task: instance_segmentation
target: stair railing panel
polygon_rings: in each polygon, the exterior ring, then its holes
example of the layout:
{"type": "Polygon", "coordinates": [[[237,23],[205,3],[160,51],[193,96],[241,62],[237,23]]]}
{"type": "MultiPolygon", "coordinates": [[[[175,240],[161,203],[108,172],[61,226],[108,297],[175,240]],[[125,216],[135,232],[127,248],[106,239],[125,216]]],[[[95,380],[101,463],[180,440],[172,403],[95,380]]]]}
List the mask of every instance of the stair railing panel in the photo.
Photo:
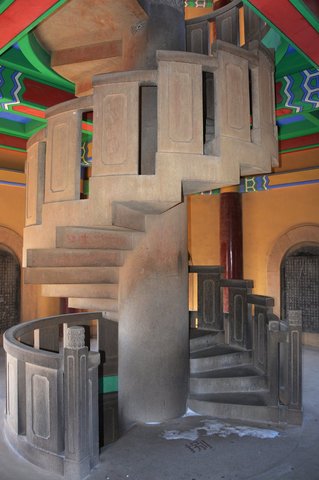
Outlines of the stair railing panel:
{"type": "Polygon", "coordinates": [[[187,51],[198,53],[209,54],[211,39],[209,37],[209,30],[212,29],[215,31],[215,38],[211,40],[222,40],[238,45],[240,42],[240,30],[238,9],[242,7],[243,4],[241,0],[233,0],[231,3],[207,15],[186,21],[186,39],[187,51]],[[202,46],[202,50],[198,49],[202,46]]]}
{"type": "Polygon", "coordinates": [[[279,398],[281,402],[288,407],[292,419],[299,416],[302,409],[302,359],[301,355],[302,337],[302,311],[287,311],[287,322],[280,322],[280,373],[279,398]]]}
{"type": "Polygon", "coordinates": [[[197,266],[190,266],[189,269],[190,274],[197,273],[197,311],[195,313],[197,321],[197,328],[205,330],[216,331],[222,331],[224,327],[222,307],[223,305],[221,283],[222,274],[223,270],[222,267],[209,266],[205,267],[197,266]]]}
{"type": "Polygon", "coordinates": [[[251,345],[252,341],[251,336],[251,329],[250,320],[251,316],[250,309],[247,299],[248,294],[250,294],[254,283],[250,280],[240,280],[226,279],[221,281],[221,286],[228,289],[229,305],[228,303],[229,311],[225,316],[225,320],[227,323],[225,330],[227,341],[230,345],[232,345],[247,349],[251,349],[251,345]]]}
{"type": "Polygon", "coordinates": [[[28,152],[26,164],[26,176],[27,180],[26,185],[26,215],[25,220],[26,226],[42,224],[42,207],[44,199],[45,164],[46,158],[45,159],[46,151],[46,128],[36,135],[32,137],[32,140],[28,142],[28,152]]]}
{"type": "Polygon", "coordinates": [[[270,297],[253,294],[248,294],[248,302],[253,306],[252,325],[252,339],[253,341],[252,346],[253,362],[254,366],[264,373],[267,374],[268,358],[267,360],[268,344],[268,329],[269,319],[273,313],[274,300],[270,297]]]}
{"type": "Polygon", "coordinates": [[[48,121],[47,130],[46,158],[45,167],[45,183],[44,202],[47,203],[74,200],[80,200],[80,194],[81,143],[82,133],[82,112],[92,111],[92,97],[89,96],[72,100],[51,108],[46,111],[46,117],[48,121]]]}
{"type": "Polygon", "coordinates": [[[158,104],[159,108],[158,115],[158,152],[188,153],[203,154],[203,111],[202,88],[202,64],[185,63],[182,61],[174,61],[174,57],[164,59],[164,53],[159,60],[158,73],[158,104]]]}
{"type": "MultiPolygon", "coordinates": [[[[16,325],[4,333],[4,346],[7,356],[7,390],[6,413],[6,433],[11,444],[27,459],[37,465],[63,475],[72,480],[84,478],[98,461],[98,377],[99,353],[89,352],[85,342],[85,330],[77,324],[90,326],[92,322],[102,322],[102,313],[86,313],[62,315],[16,325]],[[81,331],[81,345],[78,341],[79,332],[68,343],[60,339],[60,351],[53,352],[36,348],[44,345],[51,347],[44,333],[46,328],[58,338],[64,323],[77,326],[66,329],[66,333],[81,331]],[[21,342],[27,337],[28,345],[21,342]],[[30,341],[33,335],[34,341],[30,341]]],[[[53,343],[57,343],[56,338],[53,343]]]]}

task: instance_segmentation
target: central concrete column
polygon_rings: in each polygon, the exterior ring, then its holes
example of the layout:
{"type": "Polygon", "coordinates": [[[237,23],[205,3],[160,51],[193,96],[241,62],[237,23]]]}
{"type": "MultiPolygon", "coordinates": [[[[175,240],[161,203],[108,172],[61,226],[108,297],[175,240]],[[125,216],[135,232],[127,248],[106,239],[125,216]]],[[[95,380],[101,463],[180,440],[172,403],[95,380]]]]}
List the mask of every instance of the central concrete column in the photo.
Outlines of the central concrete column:
{"type": "Polygon", "coordinates": [[[186,47],[186,39],[184,13],[184,0],[138,0],[140,4],[149,17],[146,26],[146,30],[147,38],[146,47],[143,51],[143,60],[138,60],[143,64],[143,68],[156,68],[156,50],[184,51],[186,47]]]}
{"type": "Polygon", "coordinates": [[[188,387],[189,339],[188,316],[188,273],[187,238],[187,213],[185,202],[161,215],[146,216],[146,232],[139,235],[135,249],[129,253],[124,266],[121,270],[120,287],[119,334],[119,410],[120,426],[123,431],[136,422],[157,422],[180,416],[185,412],[188,387]]]}

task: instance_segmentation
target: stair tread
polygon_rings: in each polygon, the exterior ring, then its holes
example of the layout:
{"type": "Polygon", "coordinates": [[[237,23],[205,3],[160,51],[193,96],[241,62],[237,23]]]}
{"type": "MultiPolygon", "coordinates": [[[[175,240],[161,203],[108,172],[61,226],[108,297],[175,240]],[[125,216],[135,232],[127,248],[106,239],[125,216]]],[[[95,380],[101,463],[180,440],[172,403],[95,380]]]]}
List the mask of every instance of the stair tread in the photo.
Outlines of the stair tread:
{"type": "Polygon", "coordinates": [[[226,367],[218,368],[201,372],[191,372],[191,378],[228,378],[245,377],[245,376],[249,377],[257,375],[261,373],[251,364],[243,364],[241,365],[226,367]]]}
{"type": "Polygon", "coordinates": [[[94,283],[117,284],[119,275],[119,267],[41,267],[25,268],[25,283],[50,284],[69,284],[94,283]]]}
{"type": "Polygon", "coordinates": [[[244,351],[246,350],[233,346],[225,344],[226,343],[217,343],[217,344],[204,348],[193,351],[190,352],[190,357],[191,359],[208,357],[212,356],[216,356],[234,353],[244,351]]]}
{"type": "Polygon", "coordinates": [[[245,405],[249,406],[253,405],[258,406],[267,406],[267,391],[263,392],[254,392],[234,393],[232,392],[211,394],[190,394],[188,399],[209,403],[213,403],[233,405],[245,405]]]}
{"type": "Polygon", "coordinates": [[[122,250],[110,249],[88,249],[56,248],[49,248],[47,249],[32,249],[27,251],[27,267],[37,268],[38,267],[90,267],[107,266],[111,267],[116,266],[122,266],[124,259],[124,253],[122,250]]]}
{"type": "Polygon", "coordinates": [[[247,365],[251,364],[252,360],[252,354],[249,350],[247,351],[233,352],[225,354],[215,356],[211,356],[195,358],[190,358],[190,369],[192,373],[209,371],[217,369],[234,367],[242,365],[247,365]]]}
{"type": "Polygon", "coordinates": [[[119,227],[110,226],[94,228],[92,227],[79,227],[57,227],[56,232],[56,244],[58,248],[74,248],[72,249],[80,248],[101,249],[128,250],[132,249],[132,236],[138,234],[136,231],[119,227]]]}

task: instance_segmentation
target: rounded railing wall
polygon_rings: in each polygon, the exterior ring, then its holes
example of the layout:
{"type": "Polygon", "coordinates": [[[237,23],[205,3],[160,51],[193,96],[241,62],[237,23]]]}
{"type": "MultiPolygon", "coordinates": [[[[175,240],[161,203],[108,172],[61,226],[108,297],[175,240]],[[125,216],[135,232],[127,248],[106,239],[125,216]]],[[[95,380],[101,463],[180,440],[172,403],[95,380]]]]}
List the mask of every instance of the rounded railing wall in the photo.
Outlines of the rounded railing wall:
{"type": "Polygon", "coordinates": [[[98,334],[102,313],[77,313],[44,318],[16,325],[4,333],[4,347],[6,354],[7,376],[6,416],[5,429],[8,440],[21,455],[34,464],[64,476],[69,479],[83,479],[98,462],[99,447],[98,428],[98,368],[100,361],[98,334]]]}

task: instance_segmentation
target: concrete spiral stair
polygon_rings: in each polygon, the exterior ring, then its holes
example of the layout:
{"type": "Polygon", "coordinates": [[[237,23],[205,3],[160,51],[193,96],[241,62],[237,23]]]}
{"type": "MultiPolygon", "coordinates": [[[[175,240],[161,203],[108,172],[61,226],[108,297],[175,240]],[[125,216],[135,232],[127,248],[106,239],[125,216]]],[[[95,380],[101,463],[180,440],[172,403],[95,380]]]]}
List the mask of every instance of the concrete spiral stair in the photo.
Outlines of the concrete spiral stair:
{"type": "Polygon", "coordinates": [[[267,378],[252,364],[252,352],[247,350],[226,344],[224,332],[213,332],[209,333],[197,331],[190,341],[190,379],[188,407],[198,413],[224,419],[229,419],[261,423],[278,423],[278,407],[270,406],[270,398],[267,383],[267,378]]]}
{"type": "Polygon", "coordinates": [[[65,297],[69,298],[69,307],[84,309],[106,311],[109,319],[117,320],[118,314],[118,297],[119,271],[124,262],[126,253],[133,248],[133,236],[139,234],[135,230],[109,226],[110,227],[56,227],[56,248],[48,249],[31,249],[27,251],[27,267],[25,273],[25,279],[26,283],[42,284],[42,292],[44,296],[65,297]]]}

